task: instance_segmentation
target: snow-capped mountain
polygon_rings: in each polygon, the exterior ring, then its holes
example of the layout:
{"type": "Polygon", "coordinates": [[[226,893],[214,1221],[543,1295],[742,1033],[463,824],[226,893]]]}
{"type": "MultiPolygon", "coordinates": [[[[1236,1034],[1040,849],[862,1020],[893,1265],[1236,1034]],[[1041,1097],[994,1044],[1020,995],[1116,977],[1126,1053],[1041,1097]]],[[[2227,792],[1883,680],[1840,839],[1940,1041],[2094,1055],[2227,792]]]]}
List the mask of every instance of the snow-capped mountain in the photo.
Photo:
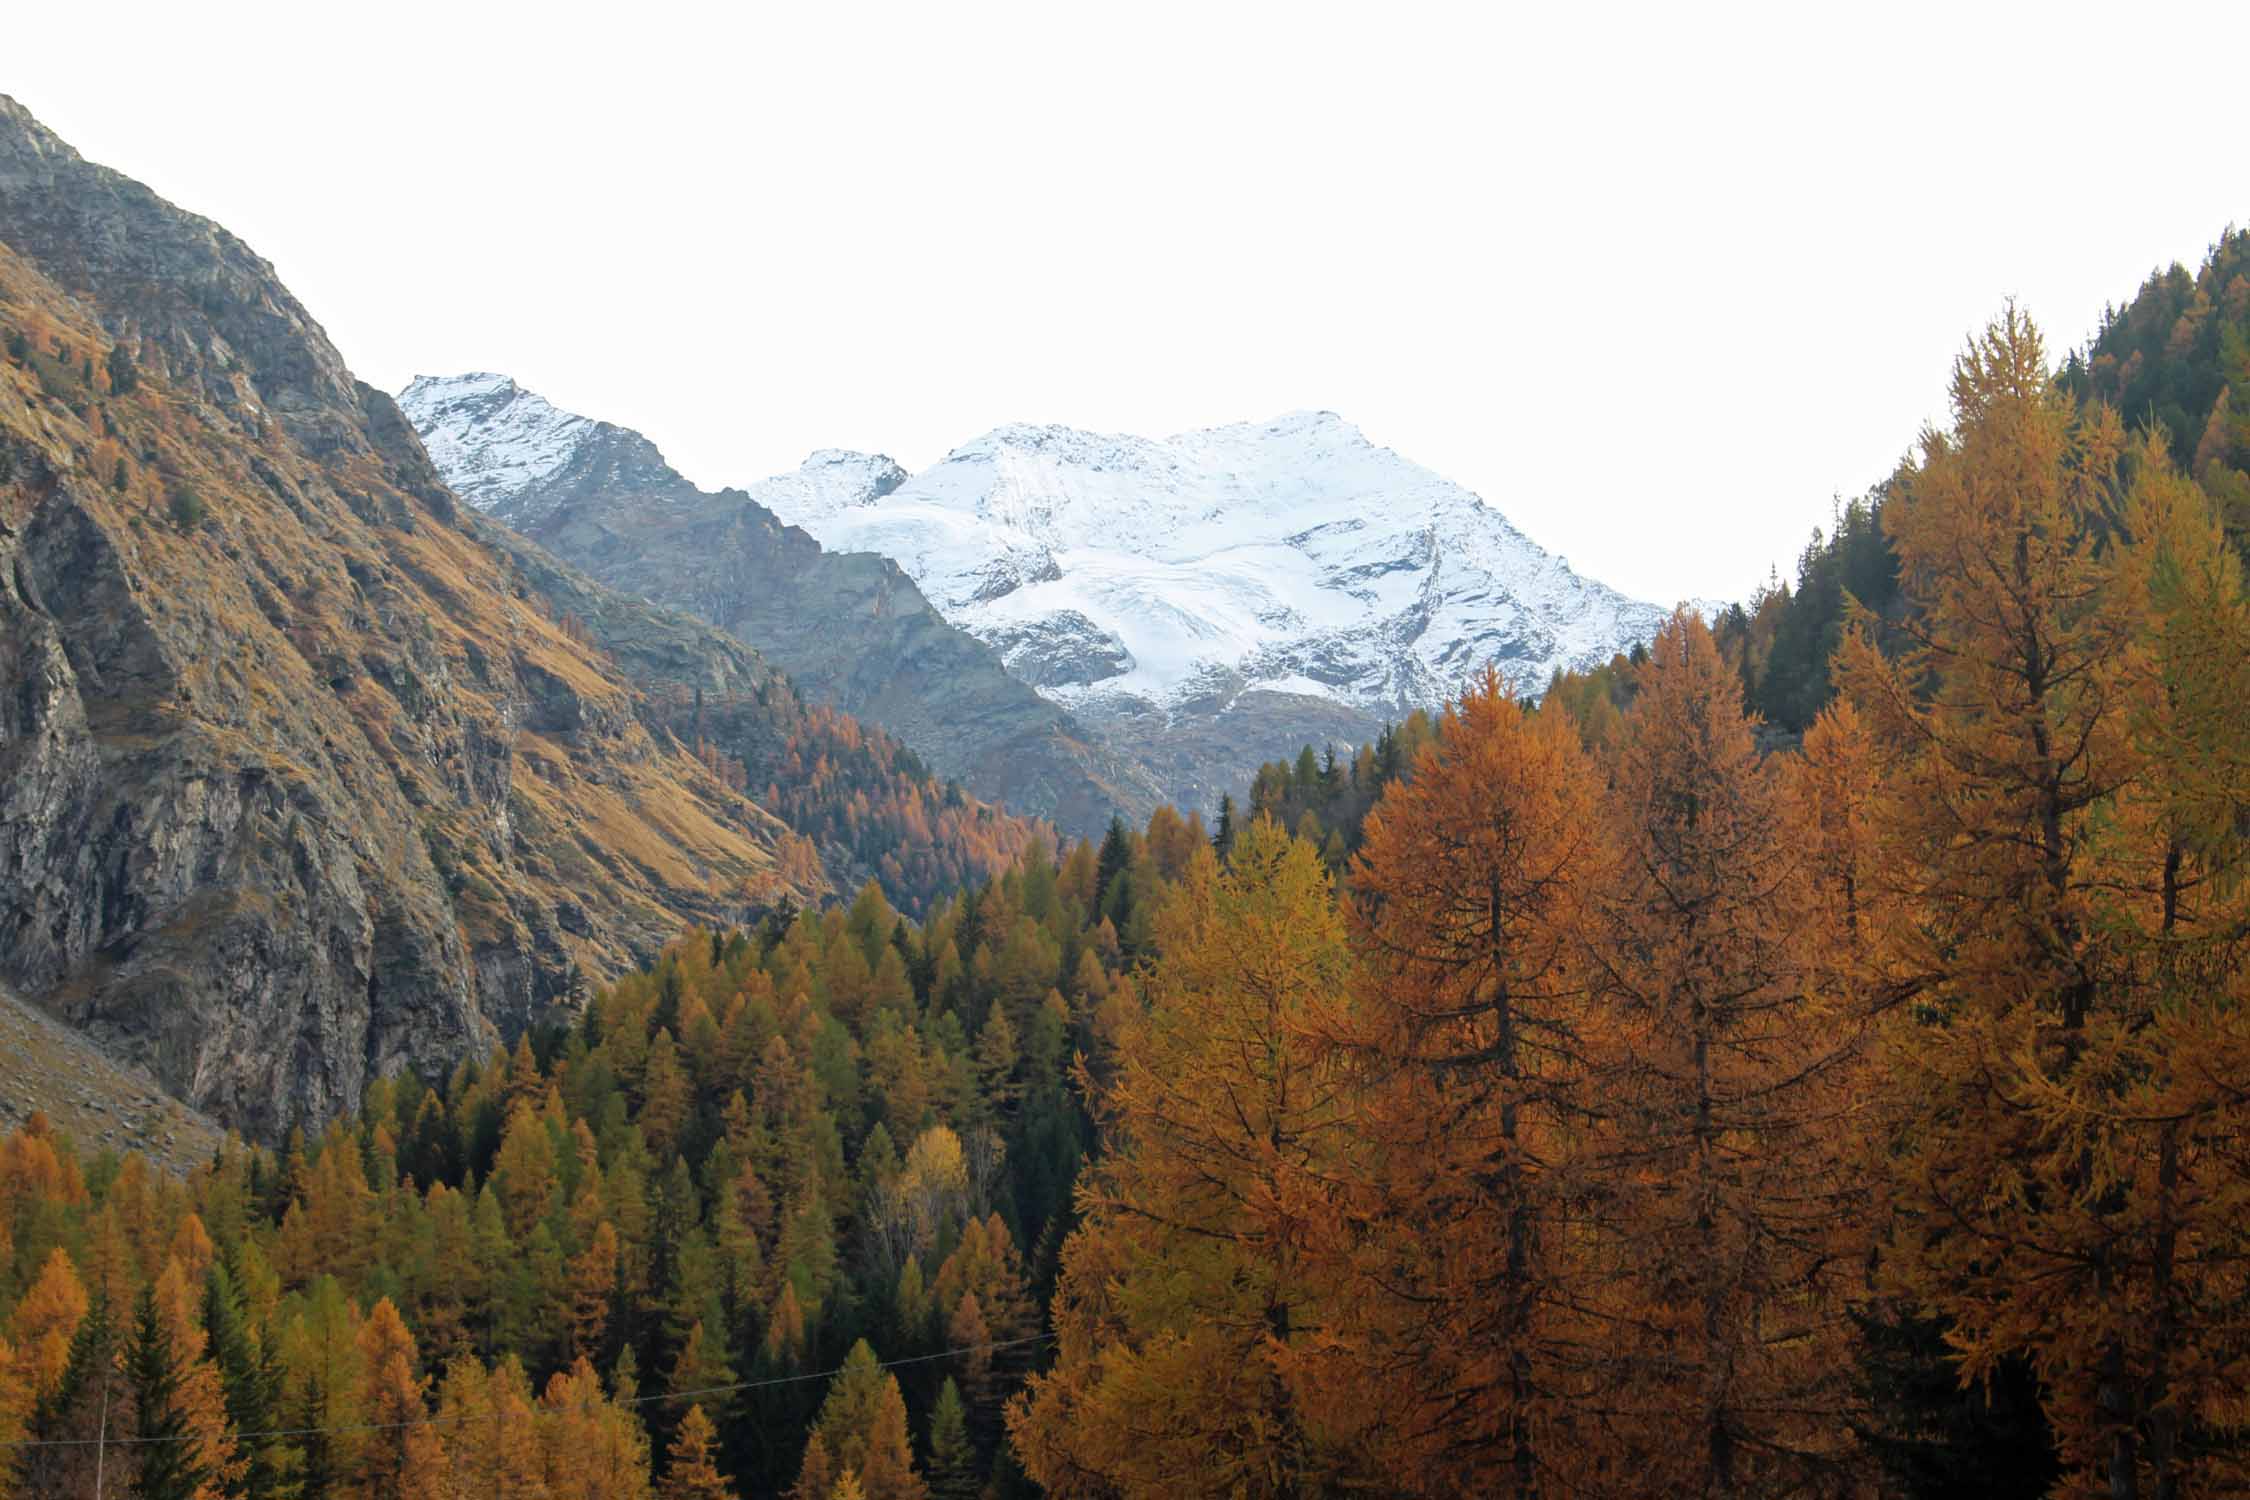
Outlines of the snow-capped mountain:
{"type": "Polygon", "coordinates": [[[1439,703],[1490,662],[1519,687],[1536,692],[1556,667],[1591,665],[1652,634],[1663,612],[1576,574],[1471,492],[1371,441],[1333,412],[1302,412],[1154,440],[1043,426],[999,427],[903,482],[887,460],[823,451],[795,473],[750,488],[756,498],[836,551],[873,551],[896,559],[947,617],[997,648],[1014,672],[1054,699],[1084,711],[1226,705],[1252,690],[1324,699],[1381,716],[1439,703]]]}
{"type": "MultiPolygon", "coordinates": [[[[916,475],[884,456],[822,449],[793,472],[709,496],[680,478],[641,435],[561,410],[502,375],[418,379],[399,399],[447,481],[466,498],[613,583],[719,620],[792,666],[843,680],[854,637],[830,624],[816,596],[830,586],[789,569],[721,561],[751,544],[713,525],[746,499],[837,553],[889,558],[943,619],[992,649],[1010,675],[1071,715],[1071,736],[1090,731],[1181,806],[1209,808],[1266,760],[1304,744],[1372,739],[1386,719],[1441,703],[1490,662],[1523,691],[1541,690],[1556,667],[1593,665],[1652,635],[1664,612],[1576,574],[1473,493],[1377,444],[1332,412],[1304,412],[1155,440],[1025,424],[994,429],[916,475]]],[[[943,702],[959,695],[940,682],[922,695],[943,702]]],[[[878,697],[852,708],[882,722],[878,697]]],[[[987,736],[997,745],[1025,743],[1014,732],[987,736]]],[[[892,725],[913,744],[917,723],[892,725]]]]}
{"type": "Polygon", "coordinates": [[[481,372],[453,377],[419,377],[397,396],[402,409],[421,434],[428,454],[457,495],[521,531],[535,518],[519,513],[518,503],[567,469],[579,452],[595,438],[601,423],[558,408],[505,375],[481,372]]]}

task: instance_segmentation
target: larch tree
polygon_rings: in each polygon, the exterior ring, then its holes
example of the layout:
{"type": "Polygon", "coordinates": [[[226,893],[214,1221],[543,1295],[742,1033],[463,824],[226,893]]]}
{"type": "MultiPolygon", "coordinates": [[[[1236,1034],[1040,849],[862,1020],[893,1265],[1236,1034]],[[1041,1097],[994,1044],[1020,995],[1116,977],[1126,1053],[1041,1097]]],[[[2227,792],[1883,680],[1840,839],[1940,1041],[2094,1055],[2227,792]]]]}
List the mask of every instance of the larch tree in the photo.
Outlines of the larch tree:
{"type": "Polygon", "coordinates": [[[556,1153],[551,1129],[532,1101],[520,1099],[511,1107],[491,1177],[498,1196],[509,1235],[520,1244],[551,1210],[558,1190],[556,1153]]]}
{"type": "Polygon", "coordinates": [[[5,1339],[0,1339],[0,1452],[8,1455],[0,1458],[0,1500],[11,1500],[17,1492],[14,1477],[16,1445],[25,1437],[25,1426],[31,1411],[31,1396],[23,1378],[25,1373],[5,1339]]]}
{"type": "Polygon", "coordinates": [[[1795,1495],[1841,1464],[1849,1451],[1846,1322],[1835,1285],[1845,1265],[1835,1238],[1840,1208],[1854,1200],[1834,1122],[1832,1071],[1848,1058],[1833,1017],[1844,997],[1821,989],[1805,954],[1807,893],[1774,768],[1759,759],[1739,682],[1699,617],[1682,610],[1655,637],[1626,721],[1607,804],[1619,861],[1590,950],[1611,1031],[1598,1067],[1605,1191],[1593,1202],[1601,1326],[1596,1341],[1611,1389],[1593,1404],[1604,1420],[1581,1435],[1600,1460],[1580,1481],[1594,1491],[1688,1495],[1795,1495]]]}
{"type": "Polygon", "coordinates": [[[568,1357],[592,1357],[600,1352],[607,1330],[619,1278],[620,1248],[615,1227],[605,1218],[596,1223],[584,1248],[569,1261],[567,1273],[565,1321],[568,1357]]]}
{"type": "Polygon", "coordinates": [[[361,1407],[370,1430],[362,1446],[353,1495],[356,1500],[418,1500],[439,1492],[445,1481],[446,1464],[443,1445],[424,1402],[425,1381],[416,1374],[413,1338],[388,1298],[377,1301],[357,1336],[366,1379],[361,1407]]]}
{"type": "Polygon", "coordinates": [[[27,1399],[37,1400],[53,1389],[62,1379],[69,1362],[73,1337],[89,1308],[89,1298],[68,1252],[57,1246],[41,1264],[39,1273],[14,1308],[9,1327],[27,1399]]]}
{"type": "Polygon", "coordinates": [[[2250,647],[2239,574],[2206,498],[2168,465],[2156,442],[2132,446],[2107,408],[2077,408],[2051,381],[2038,331],[2012,308],[1965,351],[1953,376],[1954,430],[1931,434],[1886,518],[1910,611],[1894,661],[1859,631],[1839,659],[1841,682],[1898,761],[1887,791],[1885,880],[1903,899],[1877,935],[1885,988],[1900,999],[1886,1028],[1886,1082],[1902,1113],[1890,1147],[1896,1218],[1884,1266],[1896,1293],[1944,1322],[1965,1383],[2025,1357],[2037,1372],[2071,1492],[2133,1500],[2240,1488],[2250,1341],[2246,1311],[2245,1036],[2245,653],[2250,647]]]}
{"type": "Polygon", "coordinates": [[[547,1500],[548,1492],[529,1382],[520,1363],[512,1357],[488,1371],[480,1361],[466,1355],[450,1362],[441,1385],[437,1416],[445,1438],[445,1460],[453,1494],[503,1500],[547,1500]]]}
{"type": "Polygon", "coordinates": [[[621,1389],[614,1401],[588,1362],[582,1358],[550,1378],[540,1400],[538,1430],[548,1494],[555,1500],[649,1500],[649,1437],[621,1389]]]}
{"type": "Polygon", "coordinates": [[[1239,832],[1227,870],[1200,848],[1158,922],[1161,958],[1149,980],[1150,1005],[1119,1037],[1113,1079],[1098,1100],[1110,1150],[1078,1190],[1083,1223],[1066,1244],[1054,1310],[1059,1356],[1007,1411],[1012,1446],[1032,1477],[1054,1495],[1300,1495],[1354,1471],[1367,1391],[1327,1405],[1333,1387],[1313,1378],[1306,1346],[1322,1345],[1332,1313],[1326,1289],[1310,1275],[1306,1226],[1315,1180],[1331,1168],[1351,1106],[1339,1064],[1315,1043],[1316,1032],[1353,983],[1346,933],[1317,852],[1264,819],[1239,832]]]}
{"type": "Polygon", "coordinates": [[[735,1500],[735,1493],[718,1469],[713,1452],[716,1431],[700,1404],[691,1405],[671,1440],[665,1476],[657,1491],[661,1500],[735,1500]]]}
{"type": "Polygon", "coordinates": [[[825,1437],[816,1425],[809,1436],[800,1462],[798,1476],[788,1494],[789,1500],[824,1500],[834,1489],[838,1481],[835,1461],[825,1437]]]}
{"type": "Polygon", "coordinates": [[[1325,1039],[1363,1088],[1365,1151],[1344,1176],[1324,1241],[1353,1290],[1341,1313],[1351,1328],[1334,1363],[1351,1388],[1386,1391],[1401,1403],[1379,1427],[1386,1468],[1397,1482],[1431,1490],[1532,1496],[1579,1445],[1558,1433],[1585,1382],[1568,1217],[1583,1184],[1589,1004],[1584,921],[1606,866],[1599,776],[1562,712],[1530,713],[1490,669],[1445,714],[1437,738],[1420,746],[1409,778],[1392,783],[1367,819],[1352,877],[1352,930],[1367,964],[1360,997],[1325,1039]]]}

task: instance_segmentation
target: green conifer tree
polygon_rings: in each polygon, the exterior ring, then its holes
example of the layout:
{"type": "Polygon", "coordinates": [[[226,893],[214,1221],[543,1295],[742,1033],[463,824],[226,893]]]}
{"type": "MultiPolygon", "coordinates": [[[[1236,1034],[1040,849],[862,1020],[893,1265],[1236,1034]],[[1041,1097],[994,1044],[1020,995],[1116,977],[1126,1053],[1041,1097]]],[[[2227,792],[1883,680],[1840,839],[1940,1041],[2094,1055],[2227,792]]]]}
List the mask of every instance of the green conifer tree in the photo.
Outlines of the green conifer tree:
{"type": "Polygon", "coordinates": [[[133,1334],[125,1354],[125,1378],[132,1395],[137,1445],[132,1451],[137,1475],[132,1493],[140,1500],[194,1500],[208,1476],[198,1460],[189,1425],[180,1405],[181,1372],[177,1352],[157,1308],[152,1289],[144,1285],[137,1301],[133,1334]]]}
{"type": "Polygon", "coordinates": [[[981,1488],[966,1418],[966,1409],[955,1380],[948,1375],[940,1389],[931,1417],[930,1458],[927,1483],[931,1500],[976,1500],[981,1488]]]}
{"type": "Polygon", "coordinates": [[[284,1425],[278,1418],[281,1407],[282,1368],[271,1342],[253,1338],[234,1281],[224,1262],[213,1265],[206,1281],[203,1316],[210,1354],[220,1373],[229,1424],[236,1430],[247,1465],[237,1493],[245,1500],[292,1500],[300,1491],[295,1477],[301,1460],[283,1439],[269,1435],[284,1425]]]}

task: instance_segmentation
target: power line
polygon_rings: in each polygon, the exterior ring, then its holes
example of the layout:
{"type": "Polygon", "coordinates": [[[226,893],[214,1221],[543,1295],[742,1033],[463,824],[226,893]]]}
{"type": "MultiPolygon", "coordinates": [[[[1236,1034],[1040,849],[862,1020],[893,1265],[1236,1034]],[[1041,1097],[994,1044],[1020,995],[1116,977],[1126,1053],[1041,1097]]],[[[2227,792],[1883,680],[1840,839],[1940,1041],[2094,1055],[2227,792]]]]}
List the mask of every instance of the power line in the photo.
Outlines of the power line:
{"type": "MultiPolygon", "coordinates": [[[[534,1418],[588,1412],[607,1406],[634,1407],[834,1378],[849,1366],[631,1398],[626,1401],[585,1402],[572,1407],[533,1406],[527,1415],[534,1418]]],[[[482,1424],[496,1420],[489,1414],[456,1414],[398,1422],[298,1427],[234,1434],[238,1442],[324,1434],[366,1433],[458,1424],[482,1424]]],[[[154,1437],[0,1440],[0,1449],[145,1445],[198,1441],[197,1433],[154,1437]]],[[[1052,1342],[1056,1335],[1040,1334],[875,1363],[875,1369],[887,1370],[961,1356],[1052,1342]]]]}

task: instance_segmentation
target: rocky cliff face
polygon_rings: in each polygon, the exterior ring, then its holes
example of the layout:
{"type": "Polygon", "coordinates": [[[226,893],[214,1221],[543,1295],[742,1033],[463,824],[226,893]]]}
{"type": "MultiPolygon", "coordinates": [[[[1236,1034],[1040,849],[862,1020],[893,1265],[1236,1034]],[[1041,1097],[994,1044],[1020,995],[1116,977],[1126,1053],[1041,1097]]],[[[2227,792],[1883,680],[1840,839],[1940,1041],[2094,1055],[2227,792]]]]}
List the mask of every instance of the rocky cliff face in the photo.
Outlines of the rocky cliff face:
{"type": "MultiPolygon", "coordinates": [[[[948,623],[895,562],[872,554],[832,552],[741,490],[704,493],[668,466],[652,443],[636,432],[563,411],[502,375],[479,374],[416,380],[399,397],[442,473],[461,497],[610,586],[715,623],[784,668],[801,691],[893,732],[942,775],[958,779],[970,792],[1091,836],[1117,811],[1138,822],[1164,796],[1149,772],[1096,741],[1065,711],[1010,675],[990,646],[948,623]]],[[[907,478],[888,458],[818,453],[807,465],[805,482],[878,496],[907,478]]]]}
{"type": "Polygon", "coordinates": [[[360,384],[269,267],[225,231],[72,152],[11,101],[0,97],[0,652],[0,981],[224,1122],[267,1137],[354,1103],[370,1077],[411,1065],[434,1075],[671,940],[687,923],[735,919],[751,901],[824,895],[850,857],[813,846],[743,792],[742,764],[786,765],[807,716],[782,675],[739,641],[606,590],[459,508],[391,399],[360,384]],[[680,741],[684,703],[729,702],[732,761],[680,741]]]}

